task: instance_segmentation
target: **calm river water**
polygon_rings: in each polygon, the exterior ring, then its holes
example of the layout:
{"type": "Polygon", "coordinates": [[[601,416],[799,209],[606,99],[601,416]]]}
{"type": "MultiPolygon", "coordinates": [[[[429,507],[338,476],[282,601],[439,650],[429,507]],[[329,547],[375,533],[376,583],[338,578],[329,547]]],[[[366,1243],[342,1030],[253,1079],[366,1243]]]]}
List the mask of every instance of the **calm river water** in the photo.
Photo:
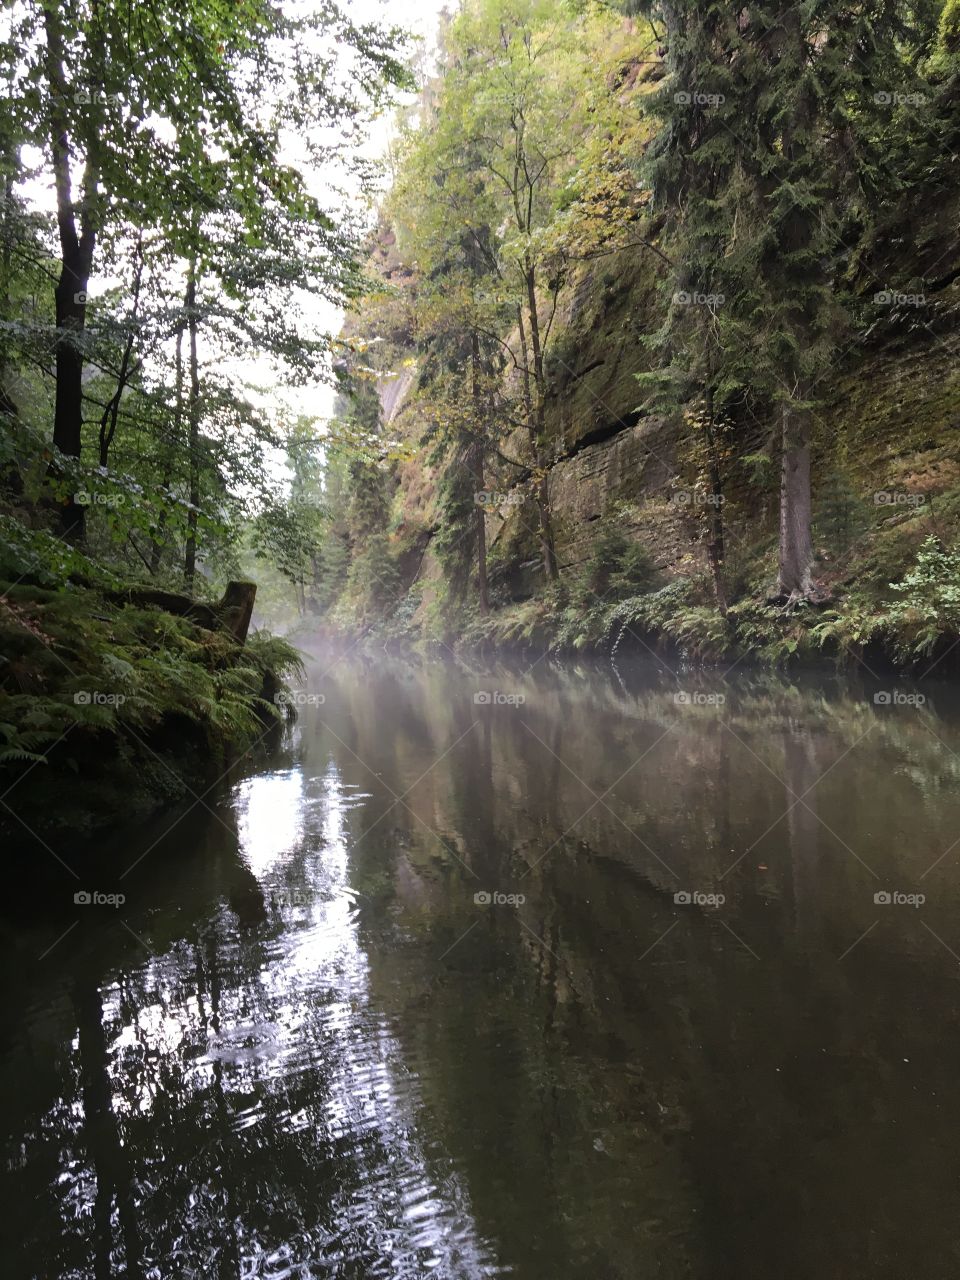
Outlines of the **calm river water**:
{"type": "Polygon", "coordinates": [[[639,1280],[647,1277],[955,1280],[960,1268],[960,702],[950,686],[867,681],[675,670],[648,663],[493,666],[320,656],[310,664],[298,722],[271,760],[242,768],[187,807],[117,835],[71,872],[37,844],[37,884],[6,880],[2,924],[3,1276],[44,1280],[290,1277],[639,1280]]]}

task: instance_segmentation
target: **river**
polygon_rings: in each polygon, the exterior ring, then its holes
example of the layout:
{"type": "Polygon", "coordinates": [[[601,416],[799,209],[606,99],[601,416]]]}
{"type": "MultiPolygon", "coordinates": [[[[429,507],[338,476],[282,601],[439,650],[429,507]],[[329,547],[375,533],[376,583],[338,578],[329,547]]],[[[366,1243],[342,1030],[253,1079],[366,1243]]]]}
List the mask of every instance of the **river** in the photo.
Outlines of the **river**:
{"type": "Polygon", "coordinates": [[[515,1277],[520,1280],[944,1278],[960,1271],[960,700],[954,687],[903,681],[673,669],[658,661],[462,663],[318,653],[298,693],[299,718],[270,759],[244,763],[179,809],[99,843],[81,864],[37,844],[35,873],[9,872],[2,914],[5,1276],[44,1280],[193,1277],[515,1277]]]}

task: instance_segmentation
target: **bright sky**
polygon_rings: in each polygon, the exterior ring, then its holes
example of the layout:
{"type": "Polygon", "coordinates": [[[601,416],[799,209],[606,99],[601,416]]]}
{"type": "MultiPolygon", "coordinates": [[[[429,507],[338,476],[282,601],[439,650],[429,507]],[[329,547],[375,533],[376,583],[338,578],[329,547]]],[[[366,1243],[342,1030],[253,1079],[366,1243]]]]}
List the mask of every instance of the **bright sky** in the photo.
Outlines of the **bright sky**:
{"type": "MultiPolygon", "coordinates": [[[[429,65],[435,50],[439,16],[444,7],[456,8],[457,0],[340,0],[344,9],[357,23],[372,22],[385,26],[398,26],[408,31],[420,45],[420,57],[414,56],[414,66],[429,65]]],[[[238,382],[252,383],[263,390],[250,396],[264,408],[325,418],[332,414],[334,389],[324,385],[300,388],[281,388],[282,375],[265,359],[251,352],[248,358],[232,367],[238,382]]],[[[314,296],[301,291],[291,302],[300,319],[302,331],[337,333],[342,325],[343,312],[314,296]]],[[[40,208],[51,209],[53,199],[53,180],[40,154],[32,148],[24,148],[24,160],[41,171],[26,184],[25,195],[40,208]]],[[[374,124],[363,151],[369,158],[385,158],[394,126],[391,116],[384,116],[374,124]]],[[[104,275],[101,264],[95,262],[89,288],[92,299],[117,285],[118,281],[104,275]]],[[[317,195],[343,178],[339,172],[321,172],[310,173],[310,186],[317,195]]],[[[12,11],[3,6],[0,10],[0,36],[7,37],[13,18],[12,11]]],[[[290,163],[297,163],[297,138],[288,141],[290,163]]],[[[315,0],[291,0],[307,12],[316,8],[315,0]]]]}
{"type": "MultiPolygon", "coordinates": [[[[456,10],[456,0],[343,0],[343,8],[356,22],[375,22],[384,26],[395,25],[406,29],[421,46],[423,56],[429,65],[435,50],[440,13],[445,9],[456,10]]],[[[276,388],[276,374],[265,360],[245,366],[244,376],[264,388],[264,394],[256,398],[265,407],[271,404],[282,406],[291,413],[324,418],[331,417],[335,392],[330,386],[276,388]]],[[[306,326],[336,334],[344,319],[342,311],[313,296],[299,293],[298,308],[306,326]]],[[[394,127],[392,118],[386,116],[375,123],[364,152],[372,158],[385,158],[394,127]]],[[[326,185],[324,173],[315,175],[318,188],[326,185]]],[[[417,57],[414,64],[423,65],[417,57]]]]}

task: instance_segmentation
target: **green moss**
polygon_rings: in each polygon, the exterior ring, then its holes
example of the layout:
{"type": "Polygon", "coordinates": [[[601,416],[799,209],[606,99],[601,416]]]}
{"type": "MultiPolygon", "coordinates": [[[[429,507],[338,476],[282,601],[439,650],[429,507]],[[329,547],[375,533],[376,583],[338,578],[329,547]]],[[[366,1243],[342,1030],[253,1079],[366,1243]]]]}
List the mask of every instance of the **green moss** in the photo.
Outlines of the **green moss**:
{"type": "Polygon", "coordinates": [[[81,832],[134,816],[189,793],[190,782],[222,767],[229,756],[254,744],[283,713],[274,700],[285,676],[299,670],[299,656],[286,642],[257,632],[241,647],[226,633],[209,631],[157,609],[117,605],[96,589],[66,585],[57,591],[21,584],[0,588],[0,776],[16,797],[17,823],[7,811],[1,818],[8,838],[24,838],[23,824],[39,834],[60,830],[81,832]]]}

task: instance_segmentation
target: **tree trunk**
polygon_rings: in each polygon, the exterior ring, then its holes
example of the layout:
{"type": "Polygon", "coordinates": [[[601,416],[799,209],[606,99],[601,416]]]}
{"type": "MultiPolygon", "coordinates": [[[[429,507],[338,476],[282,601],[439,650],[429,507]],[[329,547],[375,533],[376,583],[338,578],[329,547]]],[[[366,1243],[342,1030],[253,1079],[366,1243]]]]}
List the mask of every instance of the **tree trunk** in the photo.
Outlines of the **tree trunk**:
{"type": "Polygon", "coordinates": [[[708,452],[708,473],[711,499],[709,516],[710,522],[710,532],[707,549],[714,585],[715,596],[718,609],[722,616],[727,617],[728,607],[724,579],[725,542],[724,535],[722,479],[715,431],[713,389],[708,383],[705,396],[706,406],[706,432],[708,452]]]}
{"type": "MultiPolygon", "coordinates": [[[[13,169],[14,165],[13,153],[8,150],[4,157],[5,168],[3,213],[2,250],[0,254],[0,273],[2,277],[2,292],[0,296],[0,318],[6,324],[14,319],[10,291],[13,235],[11,225],[11,213],[14,195],[13,169]]],[[[14,397],[16,393],[16,370],[7,364],[7,348],[5,343],[0,350],[0,420],[6,415],[16,420],[19,416],[19,408],[14,397]]],[[[7,464],[0,466],[0,490],[7,494],[22,495],[24,491],[23,479],[17,459],[13,456],[7,464]]]]}
{"type": "MultiPolygon", "coordinates": [[[[86,297],[96,240],[94,211],[98,197],[99,172],[96,154],[96,120],[91,122],[80,207],[80,228],[79,235],[71,184],[70,160],[72,148],[68,122],[63,106],[69,90],[64,69],[63,37],[57,5],[44,5],[44,25],[46,37],[46,78],[50,101],[50,142],[56,194],[58,231],[61,253],[60,272],[55,291],[55,311],[57,335],[55,360],[56,378],[53,443],[62,456],[73,459],[81,458],[83,353],[82,340],[86,314],[86,297]]],[[[60,508],[60,534],[72,542],[82,542],[85,530],[85,509],[71,493],[60,508]]],[[[60,472],[54,458],[49,475],[55,482],[60,472]]]]}
{"type": "Polygon", "coordinates": [[[138,366],[131,361],[136,332],[144,263],[143,248],[143,234],[141,229],[135,246],[131,318],[130,327],[125,343],[118,375],[116,390],[103,411],[99,433],[99,462],[101,467],[107,468],[109,450],[116,432],[121,401],[129,379],[135,373],[138,366]]]}
{"type": "Polygon", "coordinates": [[[527,267],[526,281],[531,350],[533,357],[533,397],[530,405],[529,383],[527,393],[531,434],[539,477],[536,490],[536,498],[539,518],[541,547],[545,573],[550,581],[555,582],[559,576],[549,498],[549,469],[547,465],[544,436],[546,389],[536,296],[536,281],[533,267],[527,267]]]}
{"type": "Polygon", "coordinates": [[[195,258],[190,265],[186,297],[187,322],[189,335],[189,354],[190,388],[188,411],[189,508],[187,519],[187,537],[185,551],[184,578],[187,589],[192,590],[196,569],[198,511],[200,499],[199,488],[199,442],[200,388],[197,346],[196,263],[195,258]]]}
{"type": "MultiPolygon", "coordinates": [[[[811,598],[813,591],[812,569],[813,565],[810,439],[811,417],[809,409],[799,407],[808,395],[800,359],[788,360],[782,382],[792,390],[781,406],[781,434],[782,454],[778,593],[788,604],[811,598]]],[[[805,352],[823,327],[823,302],[817,302],[817,287],[826,284],[820,269],[809,266],[817,240],[816,217],[813,210],[798,199],[783,220],[779,249],[783,263],[774,282],[792,304],[788,313],[796,351],[805,352]]],[[[809,138],[815,135],[819,105],[808,80],[804,85],[783,130],[782,148],[787,178],[805,174],[810,158],[809,138]]],[[[800,6],[788,6],[783,12],[783,57],[795,66],[803,66],[807,53],[800,6]]]]}
{"type": "MultiPolygon", "coordinates": [[[[475,439],[471,451],[471,471],[476,487],[475,492],[481,492],[485,490],[484,473],[484,452],[480,436],[481,422],[481,388],[479,374],[480,348],[478,336],[475,331],[472,336],[472,391],[475,420],[475,439]]],[[[486,615],[489,610],[485,521],[485,510],[475,499],[474,512],[478,575],[478,594],[481,613],[486,615]]]]}
{"type": "Polygon", "coordinates": [[[812,576],[813,554],[811,527],[812,513],[810,470],[809,415],[805,410],[797,410],[789,401],[782,405],[782,467],[781,486],[778,589],[781,597],[790,601],[810,598],[813,587],[812,576]]]}
{"type": "Polygon", "coordinates": [[[555,546],[555,538],[552,523],[549,492],[549,470],[543,462],[538,460],[540,475],[537,487],[537,502],[540,521],[541,545],[545,571],[549,579],[554,582],[559,579],[559,568],[555,546]]]}
{"type": "Polygon", "coordinates": [[[252,616],[257,590],[257,583],[245,581],[232,581],[227,584],[223,598],[216,608],[222,624],[241,645],[245,642],[252,616]]]}

